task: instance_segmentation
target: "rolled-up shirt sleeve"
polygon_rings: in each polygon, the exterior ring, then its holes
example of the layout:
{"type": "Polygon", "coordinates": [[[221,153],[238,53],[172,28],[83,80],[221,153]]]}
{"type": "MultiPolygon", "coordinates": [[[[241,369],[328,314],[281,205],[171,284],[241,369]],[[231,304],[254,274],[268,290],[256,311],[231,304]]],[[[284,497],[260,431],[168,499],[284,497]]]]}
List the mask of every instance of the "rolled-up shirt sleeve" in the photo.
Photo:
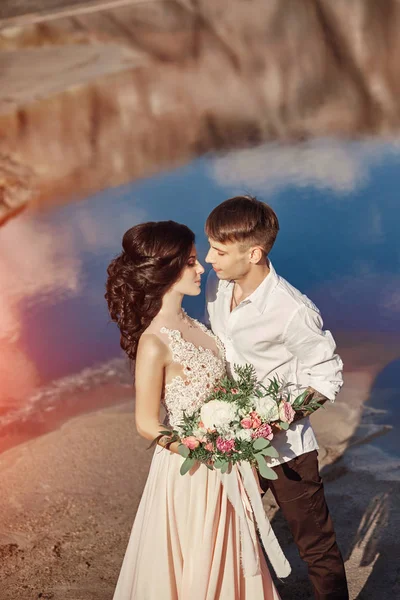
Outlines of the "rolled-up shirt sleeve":
{"type": "Polygon", "coordinates": [[[332,335],[328,330],[323,331],[323,321],[318,309],[302,304],[295,312],[289,321],[284,332],[283,340],[286,348],[299,362],[302,370],[308,377],[308,384],[333,402],[343,383],[343,363],[340,357],[335,353],[336,345],[332,335]]]}

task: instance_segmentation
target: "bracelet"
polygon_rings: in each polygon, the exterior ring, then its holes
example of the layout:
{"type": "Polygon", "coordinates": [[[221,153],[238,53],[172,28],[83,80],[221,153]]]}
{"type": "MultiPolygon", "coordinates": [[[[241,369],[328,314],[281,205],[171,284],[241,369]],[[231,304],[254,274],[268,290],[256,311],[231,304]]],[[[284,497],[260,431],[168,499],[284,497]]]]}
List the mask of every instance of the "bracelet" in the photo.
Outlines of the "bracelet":
{"type": "Polygon", "coordinates": [[[170,439],[163,447],[168,450],[170,450],[170,446],[176,441],[178,441],[174,439],[170,439]]]}
{"type": "Polygon", "coordinates": [[[167,449],[168,450],[170,449],[170,445],[176,441],[179,441],[179,437],[176,433],[172,432],[169,434],[165,431],[161,433],[151,442],[152,443],[148,446],[148,450],[149,449],[155,445],[159,445],[163,448],[167,449]],[[166,443],[161,443],[160,444],[161,440],[167,440],[166,443]]]}
{"type": "Polygon", "coordinates": [[[181,441],[180,440],[179,436],[175,433],[171,436],[169,436],[169,442],[168,440],[164,447],[165,448],[170,451],[170,447],[173,443],[177,442],[181,441]]]}

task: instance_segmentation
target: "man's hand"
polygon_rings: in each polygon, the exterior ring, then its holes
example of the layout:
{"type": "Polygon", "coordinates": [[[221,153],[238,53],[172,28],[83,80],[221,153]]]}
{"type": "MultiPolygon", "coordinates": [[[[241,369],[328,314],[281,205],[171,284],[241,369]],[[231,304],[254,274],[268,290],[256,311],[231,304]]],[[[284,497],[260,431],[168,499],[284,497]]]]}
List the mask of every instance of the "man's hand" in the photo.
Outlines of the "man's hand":
{"type": "Polygon", "coordinates": [[[295,416],[293,422],[298,421],[310,415],[320,408],[321,405],[325,404],[328,400],[328,398],[313,388],[308,386],[307,390],[308,394],[305,399],[303,403],[303,407],[296,411],[295,416]],[[306,406],[310,406],[307,410],[306,406]]]}
{"type": "MultiPolygon", "coordinates": [[[[307,390],[308,394],[305,399],[303,403],[304,408],[296,409],[295,416],[292,422],[293,423],[303,419],[316,411],[319,407],[327,402],[328,398],[323,395],[312,387],[308,387],[307,390]],[[309,406],[309,409],[305,408],[305,406],[309,406]]],[[[275,435],[279,433],[283,430],[278,423],[272,423],[271,426],[273,434],[275,435]]]]}

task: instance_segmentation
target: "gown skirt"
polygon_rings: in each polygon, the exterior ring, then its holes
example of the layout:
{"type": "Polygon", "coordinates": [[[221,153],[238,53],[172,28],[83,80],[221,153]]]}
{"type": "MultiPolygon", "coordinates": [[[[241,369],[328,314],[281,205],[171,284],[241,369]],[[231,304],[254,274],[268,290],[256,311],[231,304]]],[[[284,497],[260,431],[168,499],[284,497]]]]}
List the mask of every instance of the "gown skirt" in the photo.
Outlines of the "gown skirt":
{"type": "Polygon", "coordinates": [[[204,465],[195,466],[191,472],[182,476],[179,471],[183,461],[181,456],[157,446],[154,453],[148,477],[138,509],[115,591],[113,600],[281,600],[274,585],[259,542],[258,542],[260,573],[245,578],[241,562],[241,547],[238,516],[229,500],[217,472],[209,469],[204,465]]]}

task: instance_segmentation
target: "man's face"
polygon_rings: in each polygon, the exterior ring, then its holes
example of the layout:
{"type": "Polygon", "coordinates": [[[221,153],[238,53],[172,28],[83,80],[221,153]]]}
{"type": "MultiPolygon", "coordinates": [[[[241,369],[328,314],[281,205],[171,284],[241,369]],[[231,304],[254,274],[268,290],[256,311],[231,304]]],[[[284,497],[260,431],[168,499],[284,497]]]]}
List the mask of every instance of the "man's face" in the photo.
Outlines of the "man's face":
{"type": "Polygon", "coordinates": [[[207,263],[211,264],[219,279],[224,280],[235,280],[240,279],[248,273],[251,267],[251,249],[244,250],[240,243],[236,242],[230,243],[221,243],[209,238],[210,248],[205,260],[207,263]]]}

